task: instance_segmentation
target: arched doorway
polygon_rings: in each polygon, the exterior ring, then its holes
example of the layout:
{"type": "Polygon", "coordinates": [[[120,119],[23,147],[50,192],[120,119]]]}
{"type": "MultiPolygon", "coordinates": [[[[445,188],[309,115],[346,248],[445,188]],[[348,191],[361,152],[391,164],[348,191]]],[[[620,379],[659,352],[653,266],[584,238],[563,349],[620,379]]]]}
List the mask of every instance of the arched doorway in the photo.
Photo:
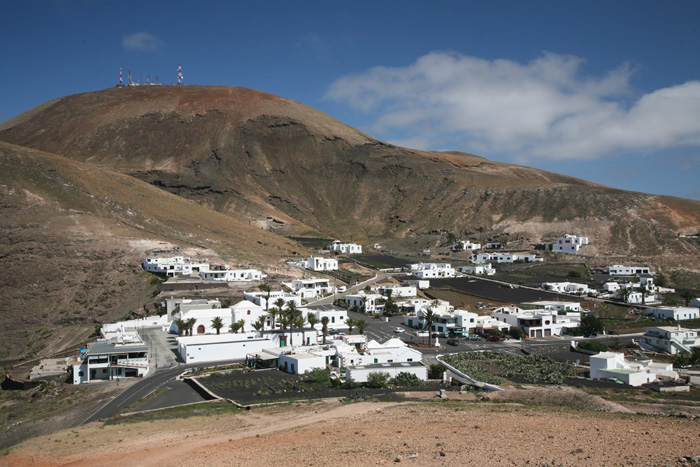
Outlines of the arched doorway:
{"type": "Polygon", "coordinates": [[[199,325],[197,328],[197,332],[198,334],[202,334],[205,333],[205,326],[203,325],[199,325]]]}

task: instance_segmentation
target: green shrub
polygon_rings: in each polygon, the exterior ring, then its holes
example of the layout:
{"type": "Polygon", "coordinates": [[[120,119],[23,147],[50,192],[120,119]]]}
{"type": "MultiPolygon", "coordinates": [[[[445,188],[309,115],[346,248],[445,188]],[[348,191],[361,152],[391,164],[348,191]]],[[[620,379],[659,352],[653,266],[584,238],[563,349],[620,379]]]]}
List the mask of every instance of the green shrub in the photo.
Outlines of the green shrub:
{"type": "Polygon", "coordinates": [[[579,347],[586,350],[598,352],[603,352],[607,351],[607,345],[600,341],[596,340],[590,341],[583,341],[579,343],[579,347]]]}
{"type": "Polygon", "coordinates": [[[521,328],[513,326],[509,330],[509,334],[512,339],[522,339],[524,336],[524,332],[521,328]]]}
{"type": "Polygon", "coordinates": [[[442,379],[443,377],[443,373],[447,370],[446,366],[440,363],[436,364],[431,364],[428,371],[428,378],[431,379],[442,379]]]}
{"type": "Polygon", "coordinates": [[[422,385],[422,382],[415,374],[407,372],[400,372],[391,380],[391,384],[396,386],[407,387],[414,387],[422,385]]]}
{"type": "Polygon", "coordinates": [[[370,388],[385,388],[387,385],[390,378],[389,373],[383,372],[370,372],[367,378],[366,386],[370,388]]]}

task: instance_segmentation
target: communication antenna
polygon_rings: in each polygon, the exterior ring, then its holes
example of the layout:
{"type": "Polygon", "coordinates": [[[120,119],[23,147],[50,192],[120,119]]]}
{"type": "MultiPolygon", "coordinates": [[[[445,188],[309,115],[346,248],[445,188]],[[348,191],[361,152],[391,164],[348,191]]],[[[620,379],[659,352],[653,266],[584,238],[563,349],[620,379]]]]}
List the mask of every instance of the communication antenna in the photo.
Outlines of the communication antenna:
{"type": "Polygon", "coordinates": [[[129,66],[128,71],[128,86],[132,86],[133,85],[132,78],[131,69],[129,66]]]}
{"type": "Polygon", "coordinates": [[[146,84],[149,85],[150,83],[150,73],[147,73],[146,84]]]}
{"type": "Polygon", "coordinates": [[[178,85],[182,85],[183,83],[183,78],[181,64],[178,64],[178,85]]]}
{"type": "Polygon", "coordinates": [[[140,72],[139,85],[141,85],[143,81],[143,74],[141,70],[140,72]]]}
{"type": "Polygon", "coordinates": [[[123,80],[122,73],[122,69],[120,66],[119,77],[119,87],[123,87],[123,80]]]}
{"type": "Polygon", "coordinates": [[[155,82],[157,86],[159,83],[159,78],[157,74],[155,76],[155,82]]]}

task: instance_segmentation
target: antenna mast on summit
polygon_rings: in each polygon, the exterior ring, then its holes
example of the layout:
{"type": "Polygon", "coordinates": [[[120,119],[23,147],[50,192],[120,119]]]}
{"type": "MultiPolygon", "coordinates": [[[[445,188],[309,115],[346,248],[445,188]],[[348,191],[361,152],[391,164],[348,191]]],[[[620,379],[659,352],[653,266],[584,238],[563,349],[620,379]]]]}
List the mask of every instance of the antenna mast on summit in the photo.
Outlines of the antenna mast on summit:
{"type": "Polygon", "coordinates": [[[182,85],[183,83],[183,77],[182,73],[181,64],[178,64],[178,85],[182,85]]]}
{"type": "Polygon", "coordinates": [[[120,66],[119,77],[119,87],[123,87],[123,82],[122,69],[120,66]]]}
{"type": "Polygon", "coordinates": [[[128,86],[132,86],[133,85],[131,71],[130,66],[128,69],[128,86]]]}

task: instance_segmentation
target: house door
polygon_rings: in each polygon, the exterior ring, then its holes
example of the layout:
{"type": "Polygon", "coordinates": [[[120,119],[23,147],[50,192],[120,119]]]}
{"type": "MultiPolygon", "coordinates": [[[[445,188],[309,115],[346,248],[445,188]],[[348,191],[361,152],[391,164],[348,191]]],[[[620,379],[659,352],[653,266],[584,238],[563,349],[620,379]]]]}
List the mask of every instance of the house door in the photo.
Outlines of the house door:
{"type": "Polygon", "coordinates": [[[203,325],[199,325],[197,328],[197,333],[200,334],[204,334],[205,332],[205,326],[203,325]]]}

